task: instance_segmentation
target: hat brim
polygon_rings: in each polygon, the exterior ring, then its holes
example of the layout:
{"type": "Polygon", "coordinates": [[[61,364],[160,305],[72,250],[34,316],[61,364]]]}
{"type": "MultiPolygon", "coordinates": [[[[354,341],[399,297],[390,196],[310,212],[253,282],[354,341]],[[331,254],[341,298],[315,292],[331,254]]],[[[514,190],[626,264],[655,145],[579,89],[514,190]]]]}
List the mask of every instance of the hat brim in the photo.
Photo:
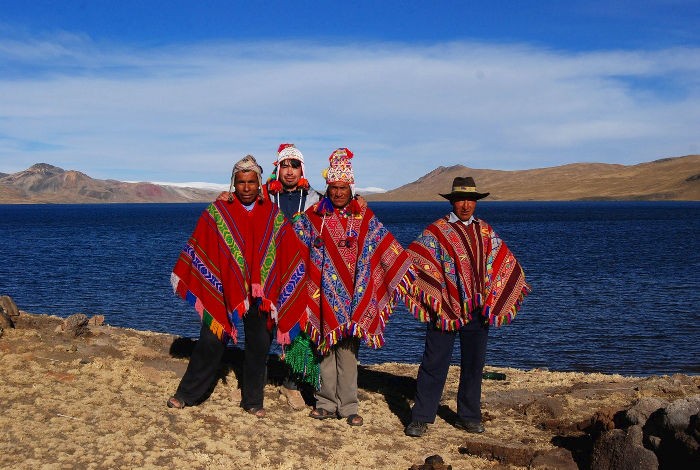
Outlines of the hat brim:
{"type": "Polygon", "coordinates": [[[471,192],[453,192],[455,193],[443,194],[439,193],[442,197],[450,201],[450,202],[462,200],[472,200],[474,201],[482,199],[489,196],[489,192],[485,193],[471,192]]]}

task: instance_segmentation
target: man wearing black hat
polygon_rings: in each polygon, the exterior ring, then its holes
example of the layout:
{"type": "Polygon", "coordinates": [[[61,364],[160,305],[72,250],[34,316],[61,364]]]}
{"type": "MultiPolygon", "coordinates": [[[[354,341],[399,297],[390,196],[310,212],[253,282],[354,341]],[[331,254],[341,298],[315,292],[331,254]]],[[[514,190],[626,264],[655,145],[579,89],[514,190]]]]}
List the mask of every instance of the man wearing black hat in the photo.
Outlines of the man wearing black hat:
{"type": "Polygon", "coordinates": [[[460,377],[457,399],[457,427],[471,433],[483,433],[485,429],[482,423],[480,402],[482,373],[484,367],[489,326],[507,324],[513,319],[524,297],[529,291],[522,268],[506,245],[488,224],[474,216],[477,201],[490,194],[477,192],[473,177],[459,177],[454,179],[451,193],[441,195],[452,203],[452,212],[428,226],[407,250],[412,259],[417,275],[414,290],[407,293],[404,299],[409,309],[419,320],[427,322],[425,349],[417,378],[417,388],[411,423],[405,428],[405,434],[412,437],[421,437],[427,430],[427,424],[434,422],[446,380],[455,339],[459,333],[461,349],[460,377]]]}

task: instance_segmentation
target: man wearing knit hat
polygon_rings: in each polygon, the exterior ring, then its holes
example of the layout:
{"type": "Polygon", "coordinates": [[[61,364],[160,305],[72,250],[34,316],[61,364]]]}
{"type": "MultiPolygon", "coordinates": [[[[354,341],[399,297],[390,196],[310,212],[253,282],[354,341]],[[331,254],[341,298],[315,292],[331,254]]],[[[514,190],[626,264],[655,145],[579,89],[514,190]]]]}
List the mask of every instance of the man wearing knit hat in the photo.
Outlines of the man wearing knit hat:
{"type": "MultiPolygon", "coordinates": [[[[323,195],[311,187],[306,176],[304,156],[300,150],[292,143],[284,143],[279,145],[272,175],[268,178],[266,186],[268,198],[282,211],[288,221],[293,223],[301,214],[319,201],[323,195]]],[[[291,408],[297,411],[306,408],[306,402],[299,390],[299,384],[291,376],[287,376],[283,381],[280,391],[291,408]]],[[[366,206],[366,201],[360,196],[356,196],[360,206],[366,206]]],[[[230,193],[224,192],[218,198],[225,199],[230,198],[230,193]]]]}
{"type": "Polygon", "coordinates": [[[201,332],[186,371],[175,394],[166,402],[169,408],[182,408],[201,402],[214,385],[227,342],[237,340],[236,322],[242,320],[245,334],[245,348],[241,407],[260,419],[266,414],[263,405],[267,357],[272,338],[272,327],[276,326],[280,343],[288,342],[290,329],[297,325],[309,302],[306,284],[306,249],[295,235],[291,226],[276,206],[262,196],[262,170],[253,156],[248,155],[236,163],[232,172],[231,187],[227,198],[219,198],[207,208],[201,216],[192,235],[181,253],[171,276],[172,285],[177,295],[191,303],[199,314],[202,322],[201,332]]]}
{"type": "MultiPolygon", "coordinates": [[[[268,179],[266,185],[266,193],[272,203],[276,205],[290,223],[304,211],[320,200],[322,195],[311,187],[305,175],[304,155],[294,144],[284,143],[279,146],[272,175],[268,179]]],[[[288,375],[284,380],[279,391],[285,398],[289,406],[296,411],[306,408],[306,403],[299,390],[298,384],[288,375]]],[[[218,197],[223,200],[230,198],[230,193],[224,192],[218,197]]]]}
{"type": "MultiPolygon", "coordinates": [[[[363,418],[358,414],[357,359],[359,340],[363,339],[369,347],[378,348],[384,344],[383,330],[400,293],[410,287],[411,277],[409,273],[410,260],[398,241],[386,229],[367,206],[359,204],[354,196],[354,177],[351,162],[353,155],[348,148],[340,148],[329,157],[330,165],[325,174],[327,185],[326,195],[303,214],[294,224],[295,230],[309,250],[309,292],[311,299],[310,309],[301,320],[301,326],[320,356],[320,386],[315,394],[316,406],[310,413],[311,418],[320,419],[343,417],[351,427],[363,425],[363,418]]],[[[295,342],[287,350],[285,359],[297,373],[304,373],[309,361],[305,359],[308,343],[295,342]]]]}
{"type": "Polygon", "coordinates": [[[267,185],[269,196],[272,202],[276,204],[290,222],[308,208],[320,200],[321,194],[313,189],[306,178],[304,156],[294,144],[284,143],[279,146],[277,159],[275,163],[275,170],[268,180],[267,185]]]}
{"type": "MultiPolygon", "coordinates": [[[[292,143],[284,143],[279,146],[277,159],[274,163],[275,168],[267,183],[268,194],[270,199],[283,213],[288,221],[292,222],[304,211],[320,200],[322,195],[311,187],[306,177],[303,153],[292,143]]],[[[299,384],[288,375],[283,381],[280,391],[291,408],[297,411],[306,408],[306,403],[299,390],[299,384]]]]}

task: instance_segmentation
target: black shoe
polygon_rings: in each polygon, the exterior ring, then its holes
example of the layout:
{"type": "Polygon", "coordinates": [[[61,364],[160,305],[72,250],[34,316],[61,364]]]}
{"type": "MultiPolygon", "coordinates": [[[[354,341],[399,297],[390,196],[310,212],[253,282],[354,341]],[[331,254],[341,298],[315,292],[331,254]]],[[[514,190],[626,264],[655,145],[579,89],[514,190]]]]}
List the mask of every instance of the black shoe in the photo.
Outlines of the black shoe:
{"type": "Polygon", "coordinates": [[[427,430],[427,423],[419,421],[412,421],[405,429],[405,435],[412,437],[421,437],[427,430]]]}
{"type": "Polygon", "coordinates": [[[476,422],[459,420],[455,422],[455,427],[456,427],[469,433],[481,433],[485,432],[485,428],[481,422],[476,422]]]}

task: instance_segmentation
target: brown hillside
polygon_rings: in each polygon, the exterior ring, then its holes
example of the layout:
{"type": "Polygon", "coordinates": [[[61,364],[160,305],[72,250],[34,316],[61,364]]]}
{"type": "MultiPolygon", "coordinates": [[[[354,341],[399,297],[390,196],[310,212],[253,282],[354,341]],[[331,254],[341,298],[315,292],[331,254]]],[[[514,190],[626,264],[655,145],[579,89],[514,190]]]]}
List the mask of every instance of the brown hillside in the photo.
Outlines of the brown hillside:
{"type": "Polygon", "coordinates": [[[146,183],[127,183],[114,180],[104,180],[94,179],[79,171],[62,169],[48,164],[39,163],[26,170],[0,177],[0,203],[12,204],[17,203],[89,203],[134,202],[209,202],[217,196],[216,192],[193,188],[184,188],[146,183]]]}
{"type": "Polygon", "coordinates": [[[596,163],[578,163],[555,167],[514,171],[474,169],[459,165],[438,168],[413,182],[386,193],[368,195],[367,199],[373,201],[434,201],[443,200],[438,193],[450,192],[452,180],[458,176],[473,176],[477,183],[477,190],[490,193],[489,200],[515,201],[600,200],[700,200],[700,155],[690,155],[685,157],[668,158],[635,165],[628,165],[596,163]]]}

